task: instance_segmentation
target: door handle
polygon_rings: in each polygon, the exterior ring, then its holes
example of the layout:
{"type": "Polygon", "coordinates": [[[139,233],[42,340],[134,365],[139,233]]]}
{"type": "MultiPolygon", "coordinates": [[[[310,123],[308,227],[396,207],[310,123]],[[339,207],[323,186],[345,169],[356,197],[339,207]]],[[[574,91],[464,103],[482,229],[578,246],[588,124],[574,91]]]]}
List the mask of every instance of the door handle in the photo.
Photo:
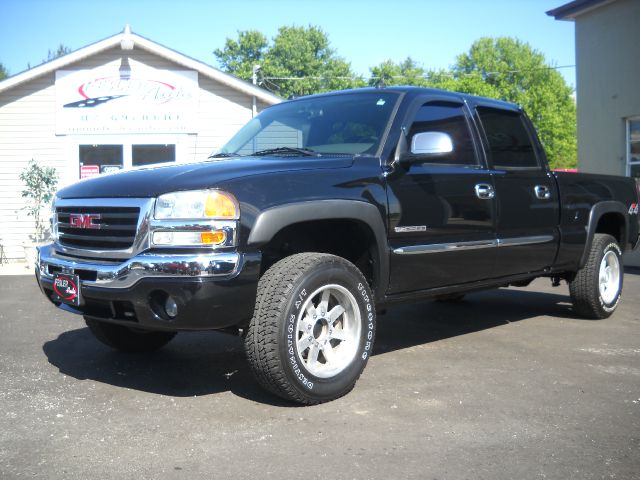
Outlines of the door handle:
{"type": "Polygon", "coordinates": [[[538,199],[547,200],[551,198],[551,190],[545,185],[535,185],[534,190],[535,194],[538,199]]]}
{"type": "Polygon", "coordinates": [[[480,199],[492,199],[495,195],[495,191],[492,185],[483,183],[475,185],[475,190],[476,196],[480,199]]]}

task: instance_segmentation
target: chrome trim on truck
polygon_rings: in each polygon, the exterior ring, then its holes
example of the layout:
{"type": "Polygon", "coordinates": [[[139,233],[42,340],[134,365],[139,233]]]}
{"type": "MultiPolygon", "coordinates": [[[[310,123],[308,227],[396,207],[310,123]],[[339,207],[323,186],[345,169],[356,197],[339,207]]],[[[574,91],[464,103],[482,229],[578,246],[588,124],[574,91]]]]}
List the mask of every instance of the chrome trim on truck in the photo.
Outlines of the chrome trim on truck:
{"type": "Polygon", "coordinates": [[[231,276],[239,271],[241,264],[241,255],[235,252],[225,252],[194,254],[165,254],[143,253],[120,263],[64,258],[56,253],[53,245],[45,245],[39,249],[36,266],[41,278],[53,280],[55,273],[81,274],[81,281],[82,285],[109,288],[128,288],[134,285],[143,278],[153,277],[176,278],[210,278],[231,276]],[[85,280],[82,276],[95,274],[95,280],[85,280]]]}
{"type": "MultiPolygon", "coordinates": [[[[164,220],[157,220],[152,217],[156,198],[90,198],[88,199],[56,199],[54,207],[54,214],[52,219],[54,239],[57,233],[57,208],[71,208],[75,207],[88,208],[96,207],[109,208],[130,207],[139,208],[139,216],[136,227],[135,237],[132,246],[126,249],[95,249],[65,246],[56,239],[55,246],[57,251],[71,257],[88,258],[99,260],[120,260],[124,261],[154,246],[152,241],[154,232],[190,231],[195,232],[221,230],[225,231],[225,241],[219,245],[212,245],[211,248],[232,247],[237,245],[238,220],[194,219],[176,220],[172,219],[164,220]]],[[[162,249],[183,249],[192,245],[162,245],[162,249]]]]}
{"type": "Polygon", "coordinates": [[[414,245],[397,248],[393,250],[394,254],[402,255],[423,254],[438,253],[454,251],[482,249],[484,248],[507,247],[530,245],[554,241],[554,236],[550,235],[538,235],[540,236],[518,237],[504,239],[475,241],[451,243],[447,243],[424,245],[414,245]]]}
{"type": "Polygon", "coordinates": [[[52,219],[54,238],[57,233],[57,208],[81,207],[85,208],[98,207],[136,207],[140,209],[136,230],[135,238],[131,247],[124,249],[103,250],[99,249],[76,248],[62,245],[56,238],[56,250],[69,256],[116,259],[127,259],[144,250],[149,248],[150,241],[149,228],[153,213],[155,198],[83,198],[81,199],[55,199],[54,214],[52,219]]]}
{"type": "Polygon", "coordinates": [[[478,241],[468,242],[448,243],[424,245],[415,245],[398,248],[393,250],[393,253],[403,255],[423,254],[436,253],[451,251],[472,250],[484,248],[497,247],[497,241],[493,240],[494,241],[478,241]]]}

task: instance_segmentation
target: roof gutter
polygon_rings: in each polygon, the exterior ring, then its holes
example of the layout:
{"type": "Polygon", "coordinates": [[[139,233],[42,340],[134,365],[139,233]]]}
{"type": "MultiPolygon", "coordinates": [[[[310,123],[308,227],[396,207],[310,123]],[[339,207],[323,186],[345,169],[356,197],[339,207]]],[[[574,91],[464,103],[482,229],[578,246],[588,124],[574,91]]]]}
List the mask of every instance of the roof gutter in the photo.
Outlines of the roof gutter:
{"type": "Polygon", "coordinates": [[[574,21],[576,17],[615,1],[617,0],[575,0],[573,1],[551,10],[547,11],[546,14],[553,17],[557,20],[561,20],[574,21]]]}

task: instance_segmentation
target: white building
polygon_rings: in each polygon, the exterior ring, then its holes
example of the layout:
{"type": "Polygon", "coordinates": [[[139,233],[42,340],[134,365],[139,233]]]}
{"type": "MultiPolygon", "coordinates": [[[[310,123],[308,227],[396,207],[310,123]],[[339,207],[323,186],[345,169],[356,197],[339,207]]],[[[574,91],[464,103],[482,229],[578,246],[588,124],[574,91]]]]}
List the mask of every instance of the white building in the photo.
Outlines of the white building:
{"type": "MultiPolygon", "coordinates": [[[[581,171],[588,172],[632,176],[640,183],[640,89],[638,83],[640,76],[640,55],[637,48],[640,43],[640,0],[574,0],[547,12],[558,20],[566,20],[575,22],[577,105],[578,166],[581,171]]],[[[626,265],[640,267],[640,251],[636,251],[625,258],[626,265]]]]}
{"type": "Polygon", "coordinates": [[[33,218],[27,217],[21,192],[24,186],[18,177],[31,159],[57,169],[60,188],[87,176],[158,162],[187,162],[203,160],[214,150],[221,146],[258,111],[281,100],[278,96],[133,33],[126,26],[125,31],[0,82],[0,242],[8,259],[20,259],[24,256],[22,245],[33,231],[33,218]]]}

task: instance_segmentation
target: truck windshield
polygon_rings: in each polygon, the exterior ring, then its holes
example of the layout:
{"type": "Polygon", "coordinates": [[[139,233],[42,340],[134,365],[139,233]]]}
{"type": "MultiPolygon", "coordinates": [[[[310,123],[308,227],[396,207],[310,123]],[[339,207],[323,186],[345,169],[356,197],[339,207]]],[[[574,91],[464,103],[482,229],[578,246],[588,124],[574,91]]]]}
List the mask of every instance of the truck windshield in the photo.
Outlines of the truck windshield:
{"type": "Polygon", "coordinates": [[[397,93],[381,91],[369,91],[299,99],[278,104],[263,111],[249,122],[225,145],[211,157],[225,157],[237,155],[311,156],[326,154],[371,154],[376,153],[398,97],[397,93]]]}

